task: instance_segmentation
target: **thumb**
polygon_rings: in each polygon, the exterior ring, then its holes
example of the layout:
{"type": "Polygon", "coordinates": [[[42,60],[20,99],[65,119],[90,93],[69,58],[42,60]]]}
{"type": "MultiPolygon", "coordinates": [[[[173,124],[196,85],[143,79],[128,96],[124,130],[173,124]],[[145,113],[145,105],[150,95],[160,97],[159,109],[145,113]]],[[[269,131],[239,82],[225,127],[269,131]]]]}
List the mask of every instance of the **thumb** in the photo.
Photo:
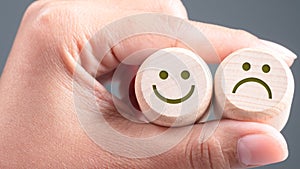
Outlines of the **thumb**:
{"type": "Polygon", "coordinates": [[[203,133],[203,125],[196,125],[189,137],[182,142],[168,153],[167,154],[162,161],[168,161],[172,168],[189,168],[212,169],[242,168],[260,166],[261,166],[282,161],[287,158],[288,154],[287,145],[282,135],[275,129],[267,125],[249,122],[242,122],[222,120],[215,132],[207,141],[203,142],[199,141],[200,130],[203,133]]]}
{"type": "MultiPolygon", "coordinates": [[[[110,140],[105,146],[108,148],[114,147],[118,153],[125,153],[129,155],[132,154],[137,158],[121,158],[136,168],[154,168],[191,169],[220,169],[243,168],[261,166],[279,162],[285,160],[288,155],[288,149],[287,144],[283,136],[274,128],[266,124],[251,122],[244,122],[222,119],[220,122],[216,121],[212,121],[202,124],[197,124],[193,126],[191,131],[187,136],[183,135],[183,140],[168,151],[158,151],[171,144],[181,136],[182,132],[187,131],[182,128],[170,128],[168,134],[165,128],[150,124],[144,124],[134,123],[124,118],[116,111],[115,107],[104,101],[105,96],[102,91],[99,91],[99,105],[102,105],[102,109],[106,118],[108,123],[121,134],[116,138],[109,128],[100,130],[98,126],[101,123],[96,120],[94,116],[91,117],[92,120],[87,120],[90,130],[89,135],[95,138],[97,134],[102,134],[96,131],[109,131],[105,137],[98,137],[104,140],[110,140]],[[150,156],[143,158],[145,156],[139,156],[140,152],[147,155],[158,154],[154,156],[150,156]],[[166,137],[156,137],[163,135],[166,137]],[[141,142],[136,141],[138,138],[141,142]]],[[[86,99],[89,101],[93,99],[86,99]]]]}

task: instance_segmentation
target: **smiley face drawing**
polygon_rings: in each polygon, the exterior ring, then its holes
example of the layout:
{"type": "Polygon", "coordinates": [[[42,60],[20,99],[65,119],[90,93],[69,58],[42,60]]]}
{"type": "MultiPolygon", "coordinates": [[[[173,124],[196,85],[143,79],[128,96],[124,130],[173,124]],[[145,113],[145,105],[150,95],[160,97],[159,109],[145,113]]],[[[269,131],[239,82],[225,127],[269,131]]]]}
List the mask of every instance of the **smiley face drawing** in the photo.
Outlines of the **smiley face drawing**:
{"type": "Polygon", "coordinates": [[[212,79],[211,74],[207,65],[200,57],[191,51],[183,48],[165,48],[157,51],[147,58],[140,67],[137,73],[135,85],[135,90],[140,109],[148,120],[153,123],[164,126],[182,126],[192,124],[204,116],[210,104],[212,93],[212,79]]]}
{"type": "MultiPolygon", "coordinates": [[[[170,99],[165,97],[161,95],[157,89],[157,86],[152,84],[153,90],[155,94],[161,101],[171,104],[178,104],[183,102],[190,98],[194,92],[195,88],[195,85],[191,85],[191,88],[189,92],[185,96],[178,99],[170,99]]],[[[190,75],[189,71],[185,70],[181,72],[181,75],[182,79],[186,80],[189,79],[190,75]]],[[[161,71],[159,75],[162,80],[164,80],[168,78],[168,72],[164,71],[161,71]]]]}
{"type": "Polygon", "coordinates": [[[294,81],[292,73],[287,65],[278,55],[279,54],[259,49],[242,49],[228,56],[220,65],[215,75],[215,112],[219,113],[223,113],[223,117],[238,120],[253,121],[266,123],[271,125],[280,130],[283,128],[286,123],[288,118],[294,91],[294,81]]]}

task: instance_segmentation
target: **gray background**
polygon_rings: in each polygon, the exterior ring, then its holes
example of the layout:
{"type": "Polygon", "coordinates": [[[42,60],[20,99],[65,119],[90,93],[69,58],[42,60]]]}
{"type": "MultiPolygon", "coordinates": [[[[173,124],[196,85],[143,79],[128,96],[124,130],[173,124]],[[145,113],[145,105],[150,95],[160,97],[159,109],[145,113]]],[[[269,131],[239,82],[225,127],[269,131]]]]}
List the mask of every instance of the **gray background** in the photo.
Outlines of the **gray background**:
{"type": "MultiPolygon", "coordinates": [[[[265,1],[257,0],[246,1],[236,0],[183,0],[188,10],[190,18],[194,20],[222,25],[235,28],[247,30],[262,38],[281,43],[288,47],[297,54],[300,54],[300,1],[296,0],[263,0],[265,1]]],[[[4,66],[11,47],[22,16],[26,8],[33,0],[0,0],[0,75],[4,66]]],[[[299,133],[300,127],[298,110],[300,110],[300,90],[299,86],[300,82],[300,67],[299,60],[296,60],[292,68],[295,78],[296,88],[294,102],[292,107],[290,119],[287,125],[282,132],[285,136],[288,142],[290,153],[289,158],[284,162],[277,164],[264,167],[260,169],[280,169],[285,168],[292,169],[299,168],[298,161],[300,157],[300,137],[299,133]]]]}

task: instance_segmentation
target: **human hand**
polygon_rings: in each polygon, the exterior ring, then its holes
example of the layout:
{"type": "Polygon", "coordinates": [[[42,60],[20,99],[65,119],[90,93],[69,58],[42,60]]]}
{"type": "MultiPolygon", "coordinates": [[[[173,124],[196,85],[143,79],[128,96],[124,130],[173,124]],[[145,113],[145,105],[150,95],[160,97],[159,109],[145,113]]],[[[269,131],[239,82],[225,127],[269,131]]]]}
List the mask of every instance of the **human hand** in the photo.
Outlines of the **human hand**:
{"type": "MultiPolygon", "coordinates": [[[[192,132],[184,140],[169,151],[154,157],[142,159],[128,159],[108,152],[95,144],[83,131],[77,118],[73,94],[73,76],[77,59],[82,48],[93,35],[105,25],[123,17],[146,12],[158,12],[187,19],[186,10],[179,0],[147,0],[137,1],[133,4],[129,1],[110,1],[92,0],[88,1],[78,0],[68,1],[45,0],[35,2],[26,12],[8,60],[0,82],[0,127],[1,131],[0,140],[0,168],[159,168],[232,168],[264,165],[281,161],[285,159],[288,153],[286,142],[280,133],[268,125],[251,122],[242,122],[227,120],[221,120],[220,124],[213,136],[203,143],[197,142],[203,124],[194,125],[192,132]]],[[[246,47],[263,47],[283,53],[285,61],[291,66],[295,57],[287,51],[273,47],[267,42],[263,42],[254,36],[244,31],[228,29],[218,26],[189,21],[207,37],[214,47],[220,59],[213,60],[208,56],[203,56],[204,60],[217,62],[236,50],[246,47]]],[[[160,48],[181,46],[173,40],[147,35],[126,40],[114,47],[107,56],[99,67],[106,73],[114,69],[118,63],[132,53],[145,48],[160,48]]],[[[125,119],[117,112],[112,102],[110,94],[99,84],[90,84],[95,86],[98,99],[101,110],[114,126],[121,129],[126,127],[126,133],[132,136],[147,136],[159,133],[166,128],[148,124],[136,124],[125,119]]],[[[85,64],[84,68],[89,67],[93,60],[85,60],[78,58],[85,64]]],[[[81,103],[89,102],[89,99],[82,99],[81,103]]],[[[177,129],[172,129],[175,133],[177,129]]]]}

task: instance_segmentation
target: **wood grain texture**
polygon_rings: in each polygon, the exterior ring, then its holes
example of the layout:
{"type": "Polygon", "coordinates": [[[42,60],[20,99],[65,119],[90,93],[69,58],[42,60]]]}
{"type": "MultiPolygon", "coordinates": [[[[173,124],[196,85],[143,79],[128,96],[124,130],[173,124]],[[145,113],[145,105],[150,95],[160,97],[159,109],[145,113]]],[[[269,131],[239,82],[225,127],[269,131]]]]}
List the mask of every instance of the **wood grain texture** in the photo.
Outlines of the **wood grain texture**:
{"type": "Polygon", "coordinates": [[[215,93],[215,105],[214,103],[215,112],[219,115],[223,112],[223,117],[236,120],[251,121],[266,123],[271,125],[280,131],[284,127],[288,119],[294,92],[294,79],[290,69],[287,65],[281,58],[278,53],[271,52],[260,49],[242,49],[228,56],[219,66],[215,75],[215,83],[214,87],[215,93]]]}
{"type": "Polygon", "coordinates": [[[201,57],[190,51],[182,48],[166,48],[156,52],[147,58],[139,68],[136,78],[135,89],[138,102],[141,109],[145,116],[153,123],[164,126],[182,126],[192,124],[194,123],[202,117],[206,117],[205,115],[210,104],[212,95],[212,80],[211,73],[208,67],[201,57]]]}

